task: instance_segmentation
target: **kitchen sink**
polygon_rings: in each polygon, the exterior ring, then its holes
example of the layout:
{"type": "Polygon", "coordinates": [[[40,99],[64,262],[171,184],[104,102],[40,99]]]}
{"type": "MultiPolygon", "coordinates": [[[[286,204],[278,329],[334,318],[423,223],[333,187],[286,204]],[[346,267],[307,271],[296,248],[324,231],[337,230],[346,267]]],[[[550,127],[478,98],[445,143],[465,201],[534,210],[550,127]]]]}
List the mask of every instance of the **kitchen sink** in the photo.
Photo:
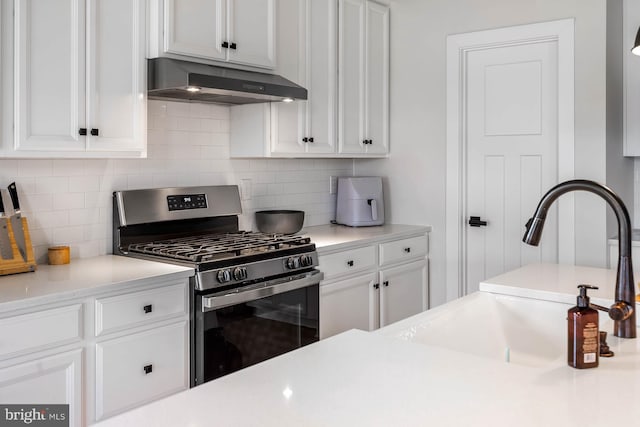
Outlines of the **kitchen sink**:
{"type": "MultiPolygon", "coordinates": [[[[571,306],[566,304],[483,292],[477,292],[465,297],[381,329],[377,332],[415,343],[439,347],[520,365],[541,367],[552,362],[565,362],[567,347],[567,311],[571,306]]],[[[606,314],[600,314],[600,330],[612,331],[611,322],[606,314]]]]}

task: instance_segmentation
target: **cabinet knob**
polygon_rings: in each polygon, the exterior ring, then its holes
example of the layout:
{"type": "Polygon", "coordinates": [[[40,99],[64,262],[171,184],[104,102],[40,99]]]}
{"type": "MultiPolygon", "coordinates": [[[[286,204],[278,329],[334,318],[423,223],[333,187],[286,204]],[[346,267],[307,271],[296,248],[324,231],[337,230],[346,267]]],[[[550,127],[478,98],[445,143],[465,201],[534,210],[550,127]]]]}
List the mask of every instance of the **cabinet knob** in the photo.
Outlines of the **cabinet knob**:
{"type": "Polygon", "coordinates": [[[309,138],[305,137],[301,139],[303,140],[302,141],[306,143],[307,142],[309,142],[309,138]]]}
{"type": "Polygon", "coordinates": [[[145,373],[146,374],[150,374],[153,370],[153,365],[151,364],[144,366],[143,369],[145,373]]]}
{"type": "Polygon", "coordinates": [[[348,262],[347,260],[347,264],[349,267],[353,267],[354,266],[354,262],[353,260],[349,260],[348,262]]]}
{"type": "Polygon", "coordinates": [[[229,45],[229,49],[230,48],[234,50],[236,50],[237,46],[235,42],[233,42],[229,45]]]}
{"type": "Polygon", "coordinates": [[[405,249],[404,247],[404,252],[409,253],[411,252],[411,248],[410,247],[406,247],[405,249]]]}
{"type": "Polygon", "coordinates": [[[221,47],[224,48],[229,48],[229,43],[227,41],[223,41],[225,42],[222,42],[221,47]]]}
{"type": "Polygon", "coordinates": [[[92,136],[98,136],[99,134],[99,129],[93,128],[92,128],[90,132],[92,136]]]}
{"type": "Polygon", "coordinates": [[[379,285],[380,284],[376,283],[373,285],[374,289],[379,289],[379,285]]]}
{"type": "Polygon", "coordinates": [[[389,281],[384,281],[383,284],[386,288],[387,287],[389,286],[389,281]]]}
{"type": "Polygon", "coordinates": [[[153,309],[151,304],[147,305],[146,304],[143,308],[144,312],[145,313],[147,314],[152,312],[153,309]]]}
{"type": "Polygon", "coordinates": [[[79,135],[83,135],[81,136],[87,135],[87,129],[85,128],[80,128],[79,131],[79,135]]]}
{"type": "Polygon", "coordinates": [[[310,143],[314,143],[314,139],[315,138],[311,137],[308,139],[310,143]]]}

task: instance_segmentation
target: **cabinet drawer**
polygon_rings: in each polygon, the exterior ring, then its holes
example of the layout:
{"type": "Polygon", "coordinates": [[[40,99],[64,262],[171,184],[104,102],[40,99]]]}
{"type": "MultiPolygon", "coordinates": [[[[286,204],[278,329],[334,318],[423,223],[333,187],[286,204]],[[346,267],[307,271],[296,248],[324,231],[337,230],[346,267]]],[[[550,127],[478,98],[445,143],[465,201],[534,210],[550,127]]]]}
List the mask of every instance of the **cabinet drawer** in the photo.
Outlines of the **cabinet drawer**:
{"type": "Polygon", "coordinates": [[[96,300],[95,314],[96,318],[95,331],[96,336],[124,328],[159,320],[175,315],[187,314],[186,283],[181,283],[166,287],[131,293],[96,300]]]}
{"type": "Polygon", "coordinates": [[[82,338],[82,307],[80,303],[74,305],[6,318],[0,320],[0,357],[6,357],[28,352],[33,352],[77,341],[82,338]]]}
{"type": "Polygon", "coordinates": [[[344,274],[363,270],[375,267],[376,259],[376,251],[374,245],[361,248],[319,256],[319,268],[324,274],[325,279],[344,274]]]}
{"type": "Polygon", "coordinates": [[[380,244],[380,265],[385,265],[426,256],[428,252],[428,239],[426,235],[417,237],[404,239],[380,244]]]}
{"type": "Polygon", "coordinates": [[[96,421],[109,416],[181,390],[188,389],[187,339],[187,320],[178,323],[130,335],[96,344],[96,421]]]}

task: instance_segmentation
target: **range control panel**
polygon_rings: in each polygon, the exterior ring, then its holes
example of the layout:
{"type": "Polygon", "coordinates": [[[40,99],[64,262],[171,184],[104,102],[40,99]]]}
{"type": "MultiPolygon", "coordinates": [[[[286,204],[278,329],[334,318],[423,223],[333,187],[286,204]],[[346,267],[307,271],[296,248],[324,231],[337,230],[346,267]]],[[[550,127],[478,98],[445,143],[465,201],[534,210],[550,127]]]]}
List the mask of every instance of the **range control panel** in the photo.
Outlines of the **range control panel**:
{"type": "Polygon", "coordinates": [[[195,194],[191,195],[173,195],[167,196],[168,209],[170,211],[207,208],[207,202],[205,194],[195,194]]]}

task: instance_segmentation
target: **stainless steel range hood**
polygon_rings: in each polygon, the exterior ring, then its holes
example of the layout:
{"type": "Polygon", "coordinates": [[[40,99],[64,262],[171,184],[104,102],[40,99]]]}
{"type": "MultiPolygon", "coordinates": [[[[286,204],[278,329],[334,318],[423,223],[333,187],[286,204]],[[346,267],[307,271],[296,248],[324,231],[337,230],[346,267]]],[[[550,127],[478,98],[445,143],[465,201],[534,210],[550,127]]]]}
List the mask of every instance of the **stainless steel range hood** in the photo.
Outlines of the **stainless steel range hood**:
{"type": "Polygon", "coordinates": [[[229,105],[235,105],[293,100],[307,100],[307,89],[277,75],[233,69],[167,58],[148,59],[148,98],[190,102],[215,103],[229,105]]]}

